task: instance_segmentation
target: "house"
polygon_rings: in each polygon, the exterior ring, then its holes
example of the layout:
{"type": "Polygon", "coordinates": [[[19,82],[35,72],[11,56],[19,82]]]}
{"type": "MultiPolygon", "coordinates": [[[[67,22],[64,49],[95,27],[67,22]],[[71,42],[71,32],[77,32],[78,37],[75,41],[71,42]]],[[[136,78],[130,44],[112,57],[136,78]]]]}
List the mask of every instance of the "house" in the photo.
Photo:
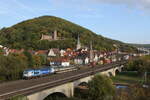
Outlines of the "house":
{"type": "Polygon", "coordinates": [[[36,55],[47,55],[48,51],[49,50],[39,50],[34,53],[35,52],[30,50],[31,55],[33,53],[36,55]]]}
{"type": "Polygon", "coordinates": [[[32,55],[36,54],[36,51],[32,50],[28,50],[28,52],[32,55]]]}
{"type": "Polygon", "coordinates": [[[68,59],[62,59],[61,62],[61,66],[66,67],[66,66],[70,66],[70,63],[68,59]]]}
{"type": "Polygon", "coordinates": [[[66,48],[68,49],[65,51],[63,51],[63,56],[67,57],[71,58],[70,57],[74,56],[75,52],[70,48],[66,48]]]}
{"type": "Polygon", "coordinates": [[[4,52],[4,56],[8,56],[9,54],[9,48],[5,47],[3,48],[4,52]]]}
{"type": "Polygon", "coordinates": [[[99,58],[97,54],[95,54],[94,59],[93,58],[94,62],[98,62],[99,58]]]}
{"type": "Polygon", "coordinates": [[[50,61],[50,65],[53,66],[62,66],[63,67],[70,66],[70,64],[69,59],[63,58],[55,58],[57,59],[53,59],[50,61]]]}
{"type": "Polygon", "coordinates": [[[103,59],[102,61],[101,59],[98,63],[98,64],[103,65],[104,63],[103,59]]]}
{"type": "Polygon", "coordinates": [[[57,55],[55,54],[53,49],[50,49],[48,53],[48,57],[55,57],[57,55]]]}
{"type": "Polygon", "coordinates": [[[54,53],[54,55],[55,53],[57,57],[59,55],[60,57],[60,50],[57,48],[52,48],[52,49],[54,53]]]}
{"type": "Polygon", "coordinates": [[[54,49],[50,49],[48,53],[48,57],[55,57],[56,55],[53,50],[54,49]]]}
{"type": "Polygon", "coordinates": [[[75,58],[74,61],[75,64],[81,64],[79,65],[83,64],[84,60],[83,62],[83,59],[79,58],[75,58]]]}
{"type": "Polygon", "coordinates": [[[85,53],[79,53],[74,59],[74,63],[77,64],[88,64],[90,62],[90,58],[87,56],[89,56],[88,52],[83,52],[85,53]]]}
{"type": "Polygon", "coordinates": [[[84,61],[86,65],[87,64],[88,64],[90,60],[89,59],[87,56],[84,61]]]}
{"type": "Polygon", "coordinates": [[[65,50],[60,50],[60,56],[63,57],[66,52],[65,50]]]}
{"type": "Polygon", "coordinates": [[[88,50],[88,48],[86,47],[84,48],[82,48],[81,52],[87,52],[88,50]]]}
{"type": "Polygon", "coordinates": [[[0,48],[3,48],[2,44],[1,46],[0,44],[0,48]]]}
{"type": "Polygon", "coordinates": [[[103,58],[105,56],[101,53],[99,56],[99,58],[103,58]]]}
{"type": "Polygon", "coordinates": [[[24,49],[19,50],[15,49],[11,49],[7,50],[7,48],[6,51],[8,51],[9,55],[10,53],[19,54],[20,54],[24,52],[24,49]]]}

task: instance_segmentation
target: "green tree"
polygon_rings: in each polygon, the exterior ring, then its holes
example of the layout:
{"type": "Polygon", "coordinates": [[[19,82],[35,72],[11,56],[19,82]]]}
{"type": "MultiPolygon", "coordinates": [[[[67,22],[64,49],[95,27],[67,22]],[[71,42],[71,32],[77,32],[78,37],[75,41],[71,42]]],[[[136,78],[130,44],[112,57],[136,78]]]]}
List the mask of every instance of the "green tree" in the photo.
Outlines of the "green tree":
{"type": "Polygon", "coordinates": [[[89,93],[89,100],[112,100],[115,92],[114,87],[110,78],[106,76],[98,75],[97,75],[92,79],[93,80],[88,83],[89,93]]]}
{"type": "Polygon", "coordinates": [[[138,71],[139,74],[142,75],[146,72],[150,72],[150,56],[145,56],[141,57],[132,61],[129,61],[128,65],[127,63],[127,70],[130,71],[138,71]]]}
{"type": "Polygon", "coordinates": [[[24,51],[24,55],[27,57],[28,65],[31,69],[34,65],[33,57],[32,57],[31,53],[27,52],[29,51],[24,51]]]}
{"type": "Polygon", "coordinates": [[[23,70],[27,68],[27,60],[26,60],[27,58],[23,55],[11,55],[5,56],[1,55],[0,58],[0,64],[1,62],[0,67],[0,77],[1,77],[0,79],[3,80],[12,80],[21,79],[22,77],[22,72],[25,71],[23,70]]]}
{"type": "Polygon", "coordinates": [[[41,67],[42,63],[41,59],[39,55],[33,55],[32,58],[33,56],[34,65],[33,66],[34,68],[38,68],[41,67]]]}
{"type": "Polygon", "coordinates": [[[45,65],[47,62],[47,56],[45,55],[39,55],[41,61],[41,65],[45,65]]]}

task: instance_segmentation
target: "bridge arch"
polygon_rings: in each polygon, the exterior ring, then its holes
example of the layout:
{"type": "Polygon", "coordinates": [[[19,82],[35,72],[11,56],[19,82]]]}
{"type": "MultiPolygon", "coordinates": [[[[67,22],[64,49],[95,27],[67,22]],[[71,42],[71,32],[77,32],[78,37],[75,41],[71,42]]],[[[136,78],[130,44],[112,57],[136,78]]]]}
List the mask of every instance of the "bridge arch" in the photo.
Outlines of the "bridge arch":
{"type": "Polygon", "coordinates": [[[56,93],[53,93],[44,98],[44,100],[55,100],[59,98],[67,98],[67,97],[64,93],[58,92],[54,92],[56,93]]]}
{"type": "Polygon", "coordinates": [[[116,75],[120,72],[119,69],[116,69],[115,71],[115,75],[116,75]]]}
{"type": "Polygon", "coordinates": [[[74,86],[75,87],[76,87],[83,84],[88,84],[88,82],[92,79],[93,75],[91,76],[87,76],[89,77],[82,78],[73,82],[74,86]]]}
{"type": "Polygon", "coordinates": [[[38,92],[27,96],[28,100],[49,100],[47,98],[56,96],[61,97],[72,97],[74,94],[73,95],[74,91],[73,83],[69,83],[61,85],[51,88],[41,91],[38,92]]]}
{"type": "Polygon", "coordinates": [[[113,74],[112,72],[108,72],[108,76],[110,77],[114,75],[113,74]]]}
{"type": "Polygon", "coordinates": [[[80,82],[82,83],[78,84],[78,86],[88,86],[88,82],[80,82]]]}

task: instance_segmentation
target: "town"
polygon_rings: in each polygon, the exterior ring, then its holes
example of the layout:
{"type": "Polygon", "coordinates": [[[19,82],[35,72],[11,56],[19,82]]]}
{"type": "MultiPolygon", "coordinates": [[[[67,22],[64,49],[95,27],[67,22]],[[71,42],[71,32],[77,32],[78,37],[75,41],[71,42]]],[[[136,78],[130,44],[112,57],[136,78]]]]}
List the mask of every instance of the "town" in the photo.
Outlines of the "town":
{"type": "MultiPolygon", "coordinates": [[[[114,44],[114,48],[115,46],[116,48],[116,50],[109,52],[108,51],[102,52],[97,50],[93,50],[92,46],[92,42],[93,41],[89,42],[89,47],[86,47],[81,44],[79,35],[78,35],[76,47],[74,48],[68,48],[64,50],[65,49],[57,48],[51,48],[48,50],[27,50],[31,55],[39,55],[45,57],[44,59],[47,61],[47,65],[50,66],[57,68],[64,67],[68,67],[76,65],[96,65],[102,65],[108,63],[110,63],[118,61],[131,59],[132,57],[148,55],[150,54],[150,50],[145,48],[137,48],[139,52],[135,53],[121,52],[117,47],[118,46],[114,44]]],[[[13,49],[5,47],[1,45],[0,44],[1,53],[6,56],[7,56],[10,54],[24,54],[22,53],[26,50],[25,49],[19,49],[21,50],[15,49],[13,49]]],[[[54,41],[59,39],[61,38],[57,37],[57,32],[55,29],[52,36],[42,34],[41,38],[41,42],[43,40],[54,41]]]]}

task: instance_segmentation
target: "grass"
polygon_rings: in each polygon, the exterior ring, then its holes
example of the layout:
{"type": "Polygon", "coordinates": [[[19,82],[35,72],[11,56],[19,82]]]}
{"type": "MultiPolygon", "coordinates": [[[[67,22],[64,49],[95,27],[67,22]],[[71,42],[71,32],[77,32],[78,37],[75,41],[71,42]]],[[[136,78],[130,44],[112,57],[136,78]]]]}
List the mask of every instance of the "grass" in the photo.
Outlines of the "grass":
{"type": "Polygon", "coordinates": [[[129,84],[137,84],[145,82],[144,81],[142,76],[138,75],[138,73],[136,72],[120,72],[122,73],[118,73],[115,77],[110,78],[112,79],[114,83],[118,83],[129,84]]]}

